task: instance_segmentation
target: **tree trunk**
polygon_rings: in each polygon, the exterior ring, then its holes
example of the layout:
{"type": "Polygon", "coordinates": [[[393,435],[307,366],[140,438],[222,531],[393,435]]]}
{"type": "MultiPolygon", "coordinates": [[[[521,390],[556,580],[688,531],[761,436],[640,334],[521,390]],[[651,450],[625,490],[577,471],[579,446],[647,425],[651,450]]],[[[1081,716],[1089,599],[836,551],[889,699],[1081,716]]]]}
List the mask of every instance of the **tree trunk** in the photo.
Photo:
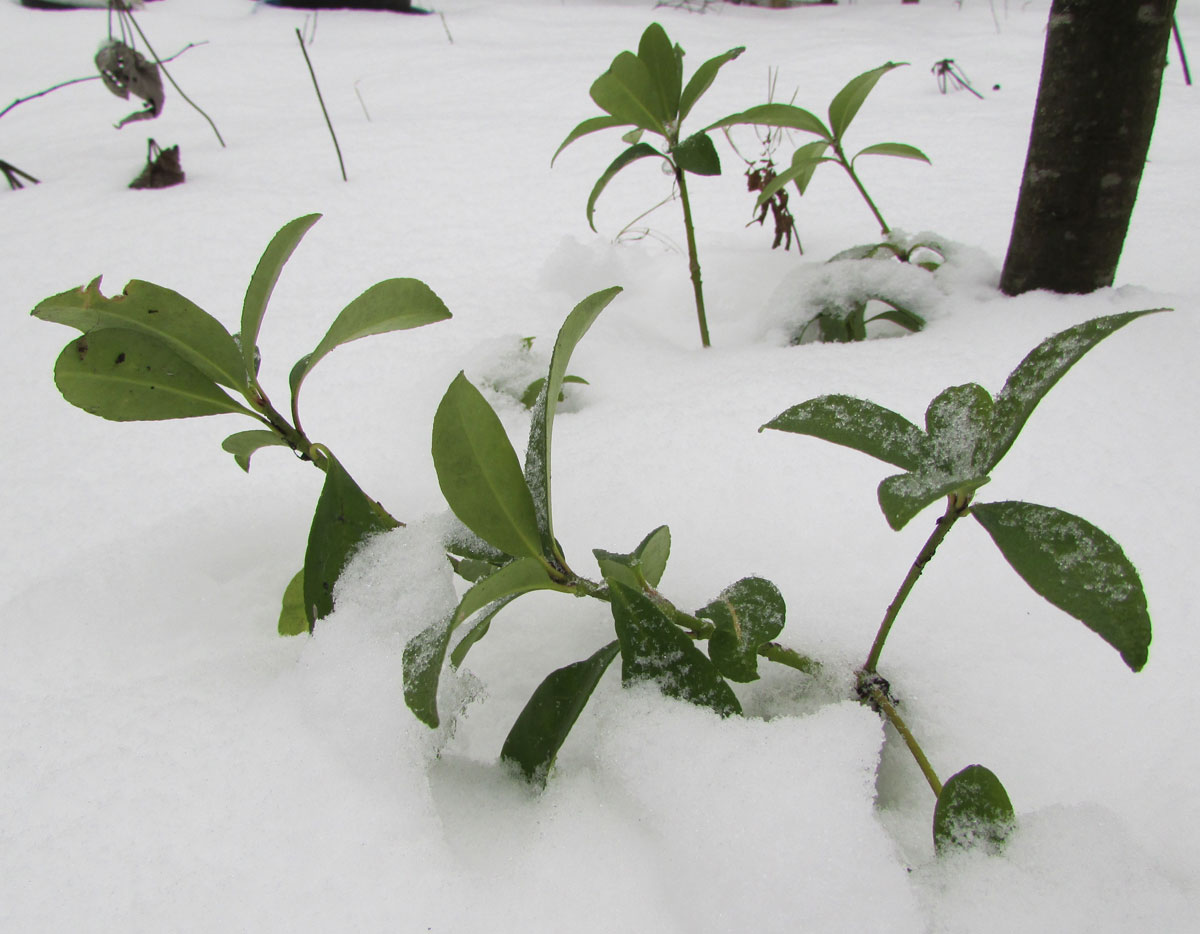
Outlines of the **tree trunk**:
{"type": "Polygon", "coordinates": [[[1034,119],[1017,209],[1000,285],[1009,296],[1038,288],[1063,293],[1086,293],[1113,283],[1153,131],[1176,0],[1053,0],[1034,119]]]}

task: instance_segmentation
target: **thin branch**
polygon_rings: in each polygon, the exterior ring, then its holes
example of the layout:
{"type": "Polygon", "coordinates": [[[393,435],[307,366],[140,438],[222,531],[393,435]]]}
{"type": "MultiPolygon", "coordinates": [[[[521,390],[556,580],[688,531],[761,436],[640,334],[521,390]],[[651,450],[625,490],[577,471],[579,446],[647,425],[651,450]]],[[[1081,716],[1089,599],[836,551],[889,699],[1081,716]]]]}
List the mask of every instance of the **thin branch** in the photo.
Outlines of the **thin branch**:
{"type": "Polygon", "coordinates": [[[348,180],[341,152],[328,112],[324,103],[316,76],[307,53],[301,31],[297,28],[296,33],[304,59],[308,68],[321,109],[332,138],[344,182],[348,180]]]}

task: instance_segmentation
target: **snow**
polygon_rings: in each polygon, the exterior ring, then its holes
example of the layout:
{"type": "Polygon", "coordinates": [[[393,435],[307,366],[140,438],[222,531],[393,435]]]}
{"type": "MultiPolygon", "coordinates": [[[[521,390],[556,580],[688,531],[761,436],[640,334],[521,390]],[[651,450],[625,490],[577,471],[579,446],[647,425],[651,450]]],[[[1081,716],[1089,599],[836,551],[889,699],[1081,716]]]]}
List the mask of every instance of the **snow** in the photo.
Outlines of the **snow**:
{"type": "MultiPolygon", "coordinates": [[[[716,5],[703,16],[629,0],[445,0],[441,18],[344,11],[311,15],[234,0],[163,0],[136,14],[160,56],[202,41],[167,66],[182,88],[214,118],[229,148],[169,85],[161,118],[113,130],[130,105],[88,81],[22,104],[3,115],[0,155],[43,183],[0,195],[4,428],[0,609],[0,931],[598,931],[1180,932],[1193,930],[1200,902],[1195,599],[1189,590],[1200,510],[1193,475],[1199,267],[1193,256],[1200,91],[1185,86],[1172,50],[1155,137],[1115,288],[1080,297],[996,292],[1024,160],[1049,3],[871,1],[787,11],[716,5]],[[522,451],[530,415],[515,397],[575,303],[612,284],[625,288],[576,348],[569,369],[590,383],[571,387],[554,429],[554,528],[572,567],[593,575],[592,547],[625,553],[660,523],[671,526],[672,556],[659,589],[683,607],[703,607],[733,581],[756,574],[777,584],[790,610],[780,642],[823,662],[816,679],[762,661],[763,680],[735,688],[749,717],[722,719],[640,686],[624,691],[614,664],[563,749],[545,793],[535,796],[496,762],[507,729],[541,678],[613,639],[606,607],[552,592],[525,595],[501,613],[457,674],[443,674],[440,730],[429,731],[403,705],[402,646],[454,604],[456,586],[436,547],[451,525],[428,451],[433,412],[450,381],[465,367],[522,451]],[[1093,350],[1046,396],[979,499],[1042,502],[1080,515],[1114,537],[1143,576],[1155,633],[1146,670],[1132,675],[1109,645],[1027,589],[976,523],[958,524],[911,594],[880,663],[941,778],[978,761],[1001,777],[1020,825],[1004,855],[933,856],[931,794],[899,738],[852,698],[853,673],[940,508],[937,504],[894,533],[879,513],[874,489],[893,469],[856,451],[759,427],[792,405],[825,393],[871,399],[915,421],[944,387],[976,382],[994,394],[1024,355],[1049,334],[1099,315],[1164,305],[1177,311],[1136,320],[1093,350]],[[772,297],[787,279],[821,277],[823,260],[878,233],[848,179],[826,168],[792,204],[806,255],[770,250],[732,149],[717,139],[726,177],[691,184],[714,348],[700,349],[676,204],[640,220],[654,235],[611,241],[670,187],[650,161],[630,167],[604,191],[593,235],[583,216],[588,190],[618,150],[617,133],[595,133],[548,162],[569,129],[595,112],[587,86],[656,19],[687,51],[685,69],[741,44],[691,118],[696,127],[764,100],[774,65],[779,96],[820,113],[848,78],[891,59],[913,63],[884,77],[849,130],[855,144],[908,141],[933,160],[863,159],[862,179],[890,221],[955,245],[923,333],[846,345],[781,346],[764,333],[787,312],[772,297]],[[405,527],[373,539],[338,584],[335,610],[310,639],[275,635],[279,596],[300,565],[321,474],[274,448],[257,453],[247,476],[219,446],[244,418],[110,424],[66,405],[51,382],[54,358],[75,332],[27,316],[39,300],[102,275],[109,294],[134,277],[178,290],[236,330],[243,292],[263,247],[287,220],[322,211],[281,276],[261,331],[262,381],[281,405],[292,363],[313,349],[339,309],[377,280],[420,277],[448,304],[454,320],[339,347],[306,380],[304,425],[405,527]],[[159,191],[130,191],[150,137],[180,148],[187,184],[159,191]],[[309,49],[350,174],[344,184],[294,34],[316,35],[309,49]],[[985,96],[939,95],[930,65],[954,57],[985,96]]],[[[15,99],[93,72],[92,57],[108,33],[103,11],[41,12],[0,0],[6,96],[15,99]]],[[[1184,39],[1200,36],[1200,8],[1179,4],[1184,39]]]]}

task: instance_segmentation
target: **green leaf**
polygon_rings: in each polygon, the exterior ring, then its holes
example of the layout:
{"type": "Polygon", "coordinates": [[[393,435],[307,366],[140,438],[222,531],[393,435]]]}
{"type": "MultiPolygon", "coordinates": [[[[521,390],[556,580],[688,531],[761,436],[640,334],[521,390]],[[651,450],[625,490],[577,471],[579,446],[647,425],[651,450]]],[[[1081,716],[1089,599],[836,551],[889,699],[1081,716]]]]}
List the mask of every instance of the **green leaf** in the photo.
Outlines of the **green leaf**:
{"type": "Polygon", "coordinates": [[[300,570],[291,580],[283,593],[277,627],[278,634],[282,636],[292,636],[306,634],[310,631],[309,621],[304,606],[303,570],[300,570]]]}
{"type": "Polygon", "coordinates": [[[1049,507],[1022,502],[1011,501],[972,506],[971,513],[989,533],[1008,562],[1035,592],[1085,625],[1115,648],[1132,671],[1140,671],[1146,663],[1152,634],[1145,594],[1139,575],[1119,545],[1104,532],[1077,516],[1049,507]]]}
{"type": "Polygon", "coordinates": [[[31,313],[39,319],[74,327],[85,333],[110,328],[135,331],[153,338],[206,377],[224,386],[243,392],[247,385],[246,371],[237,343],[220,322],[178,293],[151,283],[138,280],[128,281],[123,294],[107,298],[100,292],[101,279],[97,277],[85,288],[73,289],[42,301],[31,313]]]}
{"type": "Polygon", "coordinates": [[[686,119],[697,101],[711,86],[719,71],[724,65],[738,57],[745,51],[745,47],[736,47],[706,61],[699,67],[689,80],[680,97],[679,121],[686,119]]]}
{"type": "Polygon", "coordinates": [[[682,49],[672,44],[660,23],[652,23],[645,30],[640,40],[637,56],[645,65],[657,94],[657,112],[662,114],[664,122],[673,121],[678,117],[682,79],[682,49]]]}
{"type": "Polygon", "coordinates": [[[940,856],[950,852],[952,848],[981,848],[988,852],[997,853],[1016,827],[1015,813],[1007,793],[996,775],[982,765],[971,765],[952,776],[944,785],[936,804],[933,823],[934,846],[940,856]]]}
{"type": "Polygon", "coordinates": [[[450,663],[453,668],[457,669],[463,662],[471,647],[487,635],[491,624],[496,615],[515,599],[517,595],[511,595],[492,603],[486,612],[480,615],[466,634],[459,641],[450,654],[450,663]]]}
{"type": "Polygon", "coordinates": [[[676,166],[685,171],[704,176],[715,176],[721,174],[719,155],[710,137],[702,132],[690,136],[678,145],[672,152],[676,166]]]}
{"type": "Polygon", "coordinates": [[[706,707],[723,716],[741,713],[741,707],[735,695],[711,661],[693,644],[691,639],[657,606],[646,596],[616,581],[610,581],[611,605],[622,656],[622,681],[627,685],[645,681],[652,681],[668,696],[706,707]]]}
{"type": "Polygon", "coordinates": [[[555,151],[551,161],[552,166],[560,153],[571,143],[585,135],[605,129],[628,125],[628,121],[610,115],[588,118],[578,124],[568,135],[555,151]]]}
{"type": "Polygon", "coordinates": [[[867,323],[878,320],[884,320],[889,321],[911,332],[920,332],[927,323],[923,317],[911,311],[897,306],[868,318],[867,323]]]}
{"type": "Polygon", "coordinates": [[[1124,313],[1093,319],[1051,336],[1028,354],[1009,376],[1004,387],[995,398],[993,466],[1006,454],[1040,400],[1079,359],[1103,339],[1136,318],[1169,309],[1151,309],[1124,313]]]}
{"type": "Polygon", "coordinates": [[[430,625],[406,644],[403,655],[403,677],[406,704],[421,721],[432,727],[438,727],[437,694],[440,675],[451,636],[458,627],[475,613],[499,601],[507,602],[518,595],[538,590],[552,590],[567,593],[570,589],[553,581],[539,561],[532,558],[521,558],[501,568],[476,584],[465,593],[454,613],[430,625]]]}
{"type": "Polygon", "coordinates": [[[801,195],[805,193],[807,188],[816,169],[823,161],[832,161],[824,156],[829,144],[826,140],[818,140],[799,147],[793,154],[789,179],[794,181],[801,195]]]}
{"type": "MultiPolygon", "coordinates": [[[[530,383],[522,395],[520,401],[525,408],[532,409],[537,402],[546,381],[546,377],[539,377],[530,383]]],[[[573,375],[566,375],[563,379],[563,385],[570,383],[575,384],[590,385],[586,379],[573,375]]],[[[565,398],[564,393],[560,391],[557,402],[562,402],[565,398]]]]}
{"type": "Polygon", "coordinates": [[[890,62],[866,72],[852,79],[835,96],[828,109],[833,136],[840,140],[872,89],[883,75],[908,63],[895,63],[890,62]]]}
{"type": "Polygon", "coordinates": [[[613,61],[608,70],[593,83],[590,89],[590,96],[601,109],[626,123],[651,130],[665,136],[667,131],[663,123],[667,120],[658,90],[646,64],[630,51],[623,51],[613,61]]]}
{"type": "Polygon", "coordinates": [[[262,322],[269,300],[283,267],[307,232],[320,218],[321,214],[311,214],[296,219],[283,226],[273,237],[259,261],[250,281],[244,298],[239,336],[244,370],[247,374],[255,374],[254,354],[262,322]]]}
{"type": "Polygon", "coordinates": [[[664,573],[670,550],[670,535],[668,527],[664,525],[649,533],[632,553],[614,553],[599,549],[592,550],[604,578],[609,581],[617,581],[635,590],[642,590],[647,587],[656,587],[664,573]]]}
{"type": "Polygon", "coordinates": [[[878,502],[891,528],[898,531],[927,506],[954,493],[970,494],[990,480],[987,476],[962,476],[948,473],[937,468],[928,468],[917,472],[892,476],[881,482],[877,490],[878,502]]]}
{"type": "Polygon", "coordinates": [[[852,166],[859,156],[876,154],[916,160],[931,164],[931,160],[920,150],[910,145],[901,143],[881,143],[866,147],[857,154],[851,161],[852,166]]]}
{"type": "Polygon", "coordinates": [[[229,396],[210,378],[181,357],[169,346],[141,331],[111,327],[89,332],[68,344],[57,359],[54,370],[55,383],[67,401],[91,414],[116,421],[161,420],[229,413],[254,414],[229,396]]]}
{"type": "Polygon", "coordinates": [[[556,756],[607,668],[619,653],[619,642],[613,641],[585,660],[557,669],[541,683],[523,709],[506,738],[501,753],[502,760],[515,764],[529,783],[539,788],[544,787],[551,767],[556,756]]]}
{"type": "Polygon", "coordinates": [[[965,478],[987,475],[995,464],[992,441],[993,400],[990,394],[979,384],[967,384],[945,389],[928,406],[925,417],[927,434],[931,442],[933,463],[949,475],[965,478]]]}
{"type": "Polygon", "coordinates": [[[533,410],[527,447],[523,485],[531,496],[542,554],[555,556],[561,563],[563,557],[554,537],[551,488],[551,459],[553,424],[567,369],[573,351],[599,315],[623,289],[612,287],[589,295],[570,312],[559,330],[551,357],[547,378],[533,410]]]}
{"type": "Polygon", "coordinates": [[[586,209],[587,220],[591,229],[595,232],[594,215],[595,205],[600,195],[612,178],[628,165],[643,158],[657,156],[666,160],[666,156],[654,147],[647,143],[637,143],[625,150],[611,163],[598,180],[589,196],[586,209]]]}
{"type": "Polygon", "coordinates": [[[718,627],[709,640],[709,656],[722,676],[738,682],[750,682],[758,679],[757,654],[760,647],[776,638],[784,628],[786,613],[785,600],[773,583],[763,578],[747,577],[724,589],[717,599],[697,612],[696,616],[711,620],[718,627]]]}
{"type": "Polygon", "coordinates": [[[930,457],[930,445],[923,431],[901,415],[870,401],[835,394],[820,397],[792,407],[763,426],[760,431],[767,428],[812,436],[852,448],[907,470],[916,470],[930,457]]]}
{"type": "Polygon", "coordinates": [[[272,431],[264,430],[249,430],[230,435],[222,443],[222,449],[233,455],[238,465],[245,471],[249,471],[251,456],[261,448],[269,446],[276,446],[289,447],[286,441],[272,431]]]}
{"type": "Polygon", "coordinates": [[[310,632],[317,620],[328,615],[333,610],[333,586],[352,556],[369,536],[398,527],[399,523],[375,501],[370,499],[328,450],[318,447],[325,460],[325,479],[310,528],[303,572],[304,587],[303,598],[310,632]]]}
{"type": "Polygon", "coordinates": [[[414,328],[450,318],[451,314],[442,300],[422,281],[410,278],[393,278],[377,283],[366,290],[341,311],[314,351],[297,362],[289,377],[294,407],[302,382],[320,360],[336,347],[368,336],[414,328]]]}
{"type": "Polygon", "coordinates": [[[461,371],[448,389],[435,414],[433,426],[432,454],[441,490],[452,511],[469,529],[489,544],[507,554],[544,560],[537,514],[519,462],[497,414],[461,371]]]}
{"type": "Polygon", "coordinates": [[[727,127],[746,124],[761,125],[799,130],[816,134],[826,140],[832,140],[830,132],[819,118],[805,109],[786,104],[771,103],[763,105],[759,105],[726,117],[704,128],[704,132],[727,127]]]}

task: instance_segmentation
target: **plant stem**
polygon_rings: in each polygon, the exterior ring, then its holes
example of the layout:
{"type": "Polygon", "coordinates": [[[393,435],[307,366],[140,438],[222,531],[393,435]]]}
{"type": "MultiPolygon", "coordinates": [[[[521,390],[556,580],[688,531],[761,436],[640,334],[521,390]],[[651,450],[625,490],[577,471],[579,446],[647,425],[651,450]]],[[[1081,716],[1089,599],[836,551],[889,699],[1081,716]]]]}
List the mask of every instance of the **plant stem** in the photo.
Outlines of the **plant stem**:
{"type": "Polygon", "coordinates": [[[940,797],[943,787],[926,756],[886,693],[880,686],[869,679],[860,679],[861,690],[875,704],[901,736],[935,795],[940,797]]]}
{"type": "Polygon", "coordinates": [[[833,145],[837,161],[846,170],[852,181],[874,216],[881,228],[882,235],[886,236],[890,233],[890,229],[880,212],[871,198],[855,172],[851,161],[847,159],[838,139],[834,140],[833,145]]]}
{"type": "Polygon", "coordinates": [[[675,165],[675,176],[679,189],[684,219],[689,258],[689,264],[694,293],[702,345],[706,348],[711,347],[710,342],[705,310],[701,279],[701,270],[697,253],[694,228],[684,170],[675,165]]]}
{"type": "Polygon", "coordinates": [[[317,81],[316,76],[306,49],[303,37],[298,27],[295,31],[299,42],[302,53],[310,74],[319,103],[334,144],[343,180],[348,181],[343,159],[337,139],[317,81]]]}
{"type": "Polygon", "coordinates": [[[937,520],[937,525],[915,560],[886,612],[863,669],[868,674],[874,673],[885,642],[892,626],[905,600],[926,566],[933,557],[938,547],[956,521],[969,510],[970,494],[950,494],[946,513],[937,520]]]}

